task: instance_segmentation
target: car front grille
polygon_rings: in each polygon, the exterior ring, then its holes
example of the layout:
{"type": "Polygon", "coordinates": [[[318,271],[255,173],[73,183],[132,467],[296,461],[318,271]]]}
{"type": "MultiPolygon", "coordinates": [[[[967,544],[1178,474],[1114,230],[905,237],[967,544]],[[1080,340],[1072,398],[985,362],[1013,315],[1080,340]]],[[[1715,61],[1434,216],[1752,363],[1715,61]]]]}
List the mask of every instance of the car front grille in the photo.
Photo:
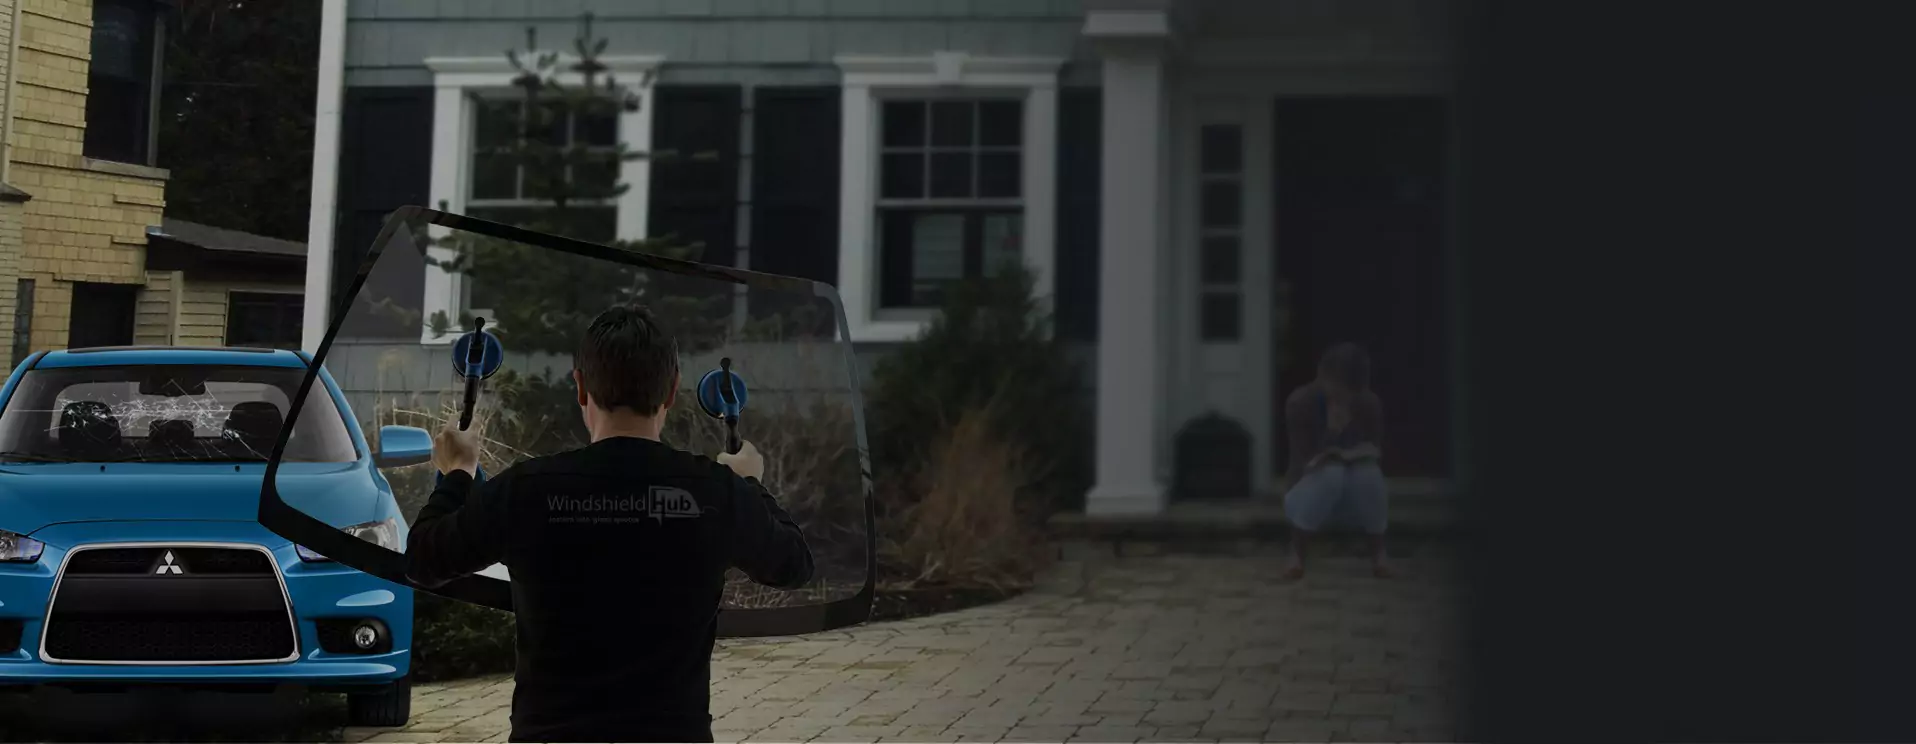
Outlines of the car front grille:
{"type": "Polygon", "coordinates": [[[156,574],[164,564],[165,553],[172,552],[175,557],[174,564],[191,571],[192,575],[230,575],[273,576],[274,570],[270,557],[263,552],[247,549],[192,547],[114,547],[83,550],[74,554],[64,571],[65,575],[135,575],[156,574]]]}
{"type": "Polygon", "coordinates": [[[44,660],[57,663],[126,663],[139,664],[258,663],[287,661],[297,657],[297,639],[284,586],[270,555],[261,548],[246,546],[171,545],[115,545],[77,548],[69,556],[56,583],[41,644],[44,660]]]}

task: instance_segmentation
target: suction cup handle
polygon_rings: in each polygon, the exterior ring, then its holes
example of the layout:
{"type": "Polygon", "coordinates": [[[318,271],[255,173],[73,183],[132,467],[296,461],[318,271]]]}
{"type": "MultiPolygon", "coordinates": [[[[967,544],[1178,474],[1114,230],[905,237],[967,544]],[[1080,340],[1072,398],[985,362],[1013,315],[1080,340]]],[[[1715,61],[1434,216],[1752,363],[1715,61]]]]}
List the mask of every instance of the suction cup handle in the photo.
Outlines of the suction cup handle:
{"type": "Polygon", "coordinates": [[[725,357],[720,360],[720,394],[729,409],[725,419],[728,428],[727,453],[736,454],[742,449],[742,441],[737,432],[737,426],[740,416],[735,412],[740,410],[734,385],[730,357],[725,357]]]}
{"type": "Polygon", "coordinates": [[[461,372],[465,379],[464,400],[460,416],[459,427],[462,431],[468,430],[476,405],[485,359],[486,345],[481,335],[485,322],[483,317],[475,317],[473,329],[469,334],[470,340],[467,345],[465,367],[461,372]]]}

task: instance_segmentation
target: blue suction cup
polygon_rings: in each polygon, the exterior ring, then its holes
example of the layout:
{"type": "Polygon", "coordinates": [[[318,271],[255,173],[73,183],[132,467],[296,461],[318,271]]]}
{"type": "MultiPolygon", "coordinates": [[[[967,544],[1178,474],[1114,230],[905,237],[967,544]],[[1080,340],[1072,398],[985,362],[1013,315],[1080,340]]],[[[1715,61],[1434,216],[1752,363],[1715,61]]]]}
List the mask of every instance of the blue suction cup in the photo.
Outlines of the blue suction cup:
{"type": "Polygon", "coordinates": [[[460,336],[451,346],[455,373],[463,378],[484,380],[495,374],[503,365],[503,345],[496,336],[483,330],[475,330],[460,336]],[[475,341],[479,344],[478,354],[473,354],[475,341]]]}
{"type": "Polygon", "coordinates": [[[743,378],[736,373],[721,369],[714,369],[704,374],[697,383],[696,392],[698,404],[706,414],[715,418],[736,418],[743,412],[747,398],[747,388],[743,378]],[[734,401],[727,402],[722,385],[728,375],[731,379],[734,401]]]}

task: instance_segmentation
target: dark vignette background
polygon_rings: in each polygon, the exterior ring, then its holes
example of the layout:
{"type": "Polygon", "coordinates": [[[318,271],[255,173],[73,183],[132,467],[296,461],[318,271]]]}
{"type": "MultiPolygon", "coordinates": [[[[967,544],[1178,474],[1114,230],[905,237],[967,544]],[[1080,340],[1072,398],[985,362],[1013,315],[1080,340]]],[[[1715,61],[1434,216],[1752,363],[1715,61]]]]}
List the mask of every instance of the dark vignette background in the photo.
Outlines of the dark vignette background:
{"type": "Polygon", "coordinates": [[[1909,452],[1916,415],[1911,340],[1916,105],[1916,52],[1900,35],[1916,10],[1902,3],[1540,3],[1465,1],[1460,20],[1458,299],[1460,487],[1476,535],[1470,570],[1480,601],[1468,610],[1473,683],[1464,740],[1745,741],[1905,741],[1916,739],[1916,720],[1906,713],[1916,682],[1909,543],[1916,520],[1909,452]]]}

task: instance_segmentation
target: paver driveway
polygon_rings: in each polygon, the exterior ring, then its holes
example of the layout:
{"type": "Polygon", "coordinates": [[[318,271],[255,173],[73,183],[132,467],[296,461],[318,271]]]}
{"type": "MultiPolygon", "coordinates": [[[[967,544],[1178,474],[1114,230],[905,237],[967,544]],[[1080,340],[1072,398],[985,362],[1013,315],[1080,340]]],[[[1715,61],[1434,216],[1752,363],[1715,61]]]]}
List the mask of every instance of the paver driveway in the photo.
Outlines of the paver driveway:
{"type": "MultiPolygon", "coordinates": [[[[1037,591],[996,606],[803,638],[727,641],[713,656],[713,710],[718,741],[1328,741],[1430,741],[1450,739],[1451,614],[1457,599],[1439,548],[1428,545],[1401,562],[1407,576],[1391,581],[1372,580],[1360,558],[1329,558],[1302,584],[1284,585],[1273,578],[1277,555],[1136,557],[1067,562],[1054,567],[1037,591]]],[[[381,742],[504,741],[511,690],[510,679],[489,678],[418,689],[413,724],[402,730],[346,729],[347,740],[381,742]]]]}

